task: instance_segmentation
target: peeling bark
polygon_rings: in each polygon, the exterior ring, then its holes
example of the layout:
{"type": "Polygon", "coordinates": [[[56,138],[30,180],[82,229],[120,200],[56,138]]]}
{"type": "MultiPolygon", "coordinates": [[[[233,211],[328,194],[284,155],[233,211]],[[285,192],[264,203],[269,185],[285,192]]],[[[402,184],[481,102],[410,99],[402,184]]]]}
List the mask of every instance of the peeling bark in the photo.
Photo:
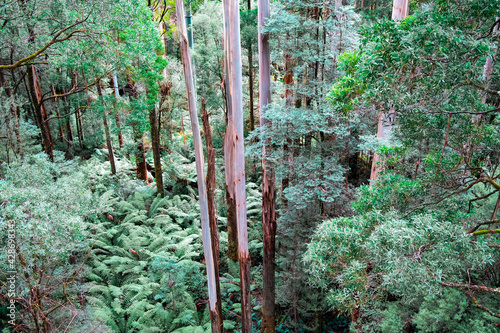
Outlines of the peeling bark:
{"type": "Polygon", "coordinates": [[[216,311],[214,312],[214,316],[219,316],[215,324],[219,327],[222,333],[223,328],[222,326],[223,320],[220,285],[219,280],[219,245],[220,241],[219,238],[218,225],[216,213],[216,205],[215,194],[216,184],[215,161],[215,150],[213,146],[211,128],[209,122],[209,116],[206,107],[204,98],[202,98],[202,119],[205,139],[207,150],[207,163],[208,163],[206,180],[207,186],[207,199],[212,248],[212,252],[214,264],[214,270],[216,289],[217,302],[216,303],[216,311]]]}
{"type": "Polygon", "coordinates": [[[27,70],[28,74],[30,92],[32,96],[33,101],[36,115],[39,121],[42,138],[42,144],[45,152],[48,156],[50,160],[53,160],[53,144],[49,124],[47,120],[48,116],[44,105],[42,101],[43,97],[39,81],[36,72],[35,66],[31,64],[30,69],[27,70]]]}
{"type": "Polygon", "coordinates": [[[179,34],[179,44],[180,48],[187,94],[188,106],[190,117],[194,144],[200,207],[200,217],[201,221],[203,246],[206,265],[209,296],[209,307],[212,332],[217,333],[222,332],[222,324],[220,321],[222,314],[218,313],[220,306],[217,301],[217,289],[215,271],[215,264],[213,255],[208,208],[208,203],[205,178],[204,165],[204,160],[201,137],[199,127],[193,78],[193,73],[190,50],[188,44],[185,21],[184,20],[184,8],[182,0],[175,0],[176,8],[177,23],[179,34]]]}
{"type": "Polygon", "coordinates": [[[233,174],[230,170],[232,169],[235,158],[234,145],[230,143],[232,136],[232,128],[227,125],[233,122],[233,112],[231,91],[229,82],[231,81],[229,74],[229,59],[228,55],[231,49],[230,47],[231,43],[227,36],[229,35],[228,28],[229,27],[228,20],[228,9],[224,6],[224,49],[225,51],[223,64],[225,75],[224,84],[227,110],[226,115],[226,130],[224,140],[225,179],[226,184],[225,188],[226,192],[227,216],[228,248],[228,258],[235,261],[238,260],[238,239],[236,213],[236,198],[233,174]]]}
{"type": "Polygon", "coordinates": [[[232,118],[228,118],[227,133],[226,132],[227,140],[225,149],[234,149],[234,159],[230,165],[226,165],[226,171],[233,175],[230,178],[234,183],[236,207],[236,215],[238,238],[238,257],[240,265],[242,333],[252,333],[252,308],[250,296],[250,260],[248,248],[248,240],[246,206],[245,175],[244,142],[242,96],[242,75],[240,29],[239,6],[239,2],[233,1],[223,0],[224,16],[224,37],[227,65],[228,81],[230,96],[232,114],[232,118]]]}

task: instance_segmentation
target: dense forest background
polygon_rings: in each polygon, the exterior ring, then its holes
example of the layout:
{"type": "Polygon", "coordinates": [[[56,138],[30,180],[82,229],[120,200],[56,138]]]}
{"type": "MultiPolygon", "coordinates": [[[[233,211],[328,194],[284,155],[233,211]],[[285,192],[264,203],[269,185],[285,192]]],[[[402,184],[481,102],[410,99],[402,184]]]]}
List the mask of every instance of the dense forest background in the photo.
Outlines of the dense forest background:
{"type": "Polygon", "coordinates": [[[265,0],[237,2],[220,1],[124,0],[4,0],[0,5],[0,298],[0,331],[7,332],[432,332],[494,333],[500,331],[500,125],[500,63],[495,61],[499,42],[500,4],[497,0],[265,0]]]}

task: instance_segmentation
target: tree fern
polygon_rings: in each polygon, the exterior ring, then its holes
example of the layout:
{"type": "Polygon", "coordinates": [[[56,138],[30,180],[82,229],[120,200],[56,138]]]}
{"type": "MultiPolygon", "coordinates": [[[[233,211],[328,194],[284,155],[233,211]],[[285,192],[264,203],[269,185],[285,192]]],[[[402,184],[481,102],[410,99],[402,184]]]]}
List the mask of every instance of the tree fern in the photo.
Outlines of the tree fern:
{"type": "Polygon", "coordinates": [[[199,222],[199,211],[196,200],[186,195],[178,195],[162,198],[148,187],[139,188],[136,192],[128,192],[129,184],[123,184],[113,196],[104,191],[103,198],[113,202],[110,206],[113,221],[109,221],[109,217],[101,217],[101,223],[95,228],[93,236],[94,252],[88,263],[91,268],[86,276],[89,281],[89,304],[96,319],[102,318],[111,329],[117,332],[157,332],[166,330],[170,332],[181,327],[196,327],[203,330],[195,303],[197,299],[206,299],[205,280],[203,273],[204,265],[196,261],[200,259],[201,247],[199,222]]]}

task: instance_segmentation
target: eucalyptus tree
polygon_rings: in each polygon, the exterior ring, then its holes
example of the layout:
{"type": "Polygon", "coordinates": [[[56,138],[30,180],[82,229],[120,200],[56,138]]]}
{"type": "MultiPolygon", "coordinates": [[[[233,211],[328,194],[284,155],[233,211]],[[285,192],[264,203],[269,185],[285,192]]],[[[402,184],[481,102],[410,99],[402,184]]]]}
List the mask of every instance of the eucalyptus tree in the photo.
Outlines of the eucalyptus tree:
{"type": "Polygon", "coordinates": [[[231,186],[234,187],[238,241],[238,259],[240,264],[242,333],[252,333],[252,307],[250,295],[250,258],[248,248],[248,239],[246,207],[245,168],[244,136],[243,127],[242,82],[242,74],[239,5],[236,1],[224,1],[223,3],[224,11],[224,36],[227,78],[229,78],[228,89],[230,98],[231,110],[226,130],[226,136],[225,149],[230,149],[234,152],[230,155],[231,161],[226,157],[226,173],[230,175],[231,186]]]}
{"type": "MultiPolygon", "coordinates": [[[[267,162],[267,155],[272,155],[271,145],[267,142],[263,144],[262,155],[262,217],[263,239],[263,296],[262,313],[261,332],[275,332],[275,248],[276,226],[276,209],[274,176],[272,165],[267,162]]],[[[266,110],[271,103],[270,49],[269,40],[269,35],[262,32],[269,17],[269,0],[259,0],[258,5],[258,23],[259,27],[258,34],[259,66],[259,99],[260,121],[260,128],[263,129],[271,125],[266,118],[266,110]]]]}
{"type": "Polygon", "coordinates": [[[194,144],[200,209],[200,214],[202,229],[203,246],[207,270],[207,276],[209,296],[209,306],[212,332],[222,332],[223,327],[222,316],[220,309],[221,300],[217,298],[217,280],[215,275],[214,262],[211,237],[206,186],[206,180],[205,176],[203,150],[199,126],[196,102],[192,64],[190,51],[185,23],[183,19],[185,15],[183,1],[181,0],[176,0],[176,7],[177,25],[179,33],[179,39],[182,62],[184,69],[184,74],[190,118],[194,144]]]}

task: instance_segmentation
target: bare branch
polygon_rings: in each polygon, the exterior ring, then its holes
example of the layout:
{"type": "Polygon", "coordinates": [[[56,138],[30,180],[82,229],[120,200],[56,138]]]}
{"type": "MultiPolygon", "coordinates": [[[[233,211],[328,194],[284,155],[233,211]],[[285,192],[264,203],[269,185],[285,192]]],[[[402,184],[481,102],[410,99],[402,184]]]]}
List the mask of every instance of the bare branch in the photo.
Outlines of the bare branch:
{"type": "Polygon", "coordinates": [[[475,232],[480,226],[484,225],[488,225],[496,223],[500,223],[500,219],[495,219],[497,220],[492,220],[484,222],[482,222],[478,224],[467,232],[467,233],[471,234],[475,232]]]}
{"type": "Polygon", "coordinates": [[[450,287],[462,290],[466,290],[473,291],[490,293],[495,294],[500,294],[500,288],[491,288],[484,286],[479,285],[461,284],[455,283],[441,282],[442,287],[443,286],[450,287]]]}
{"type": "Polygon", "coordinates": [[[500,229],[489,229],[485,230],[479,230],[472,233],[471,233],[472,235],[477,236],[489,234],[495,234],[500,233],[500,229]]]}
{"type": "Polygon", "coordinates": [[[73,111],[64,115],[54,116],[48,118],[43,121],[44,122],[46,122],[50,120],[55,119],[64,118],[76,113],[77,112],[80,110],[82,110],[86,109],[86,106],[80,106],[73,111]]]}
{"type": "Polygon", "coordinates": [[[478,40],[481,39],[483,39],[491,35],[492,35],[492,34],[494,30],[496,25],[500,24],[500,19],[499,19],[497,20],[496,20],[489,30],[487,34],[484,35],[479,37],[478,40]]]}
{"type": "Polygon", "coordinates": [[[465,294],[470,298],[474,305],[476,307],[482,310],[487,312],[491,315],[495,317],[500,318],[500,314],[494,312],[490,309],[480,304],[479,303],[475,297],[474,297],[470,291],[466,291],[465,294]]]}

